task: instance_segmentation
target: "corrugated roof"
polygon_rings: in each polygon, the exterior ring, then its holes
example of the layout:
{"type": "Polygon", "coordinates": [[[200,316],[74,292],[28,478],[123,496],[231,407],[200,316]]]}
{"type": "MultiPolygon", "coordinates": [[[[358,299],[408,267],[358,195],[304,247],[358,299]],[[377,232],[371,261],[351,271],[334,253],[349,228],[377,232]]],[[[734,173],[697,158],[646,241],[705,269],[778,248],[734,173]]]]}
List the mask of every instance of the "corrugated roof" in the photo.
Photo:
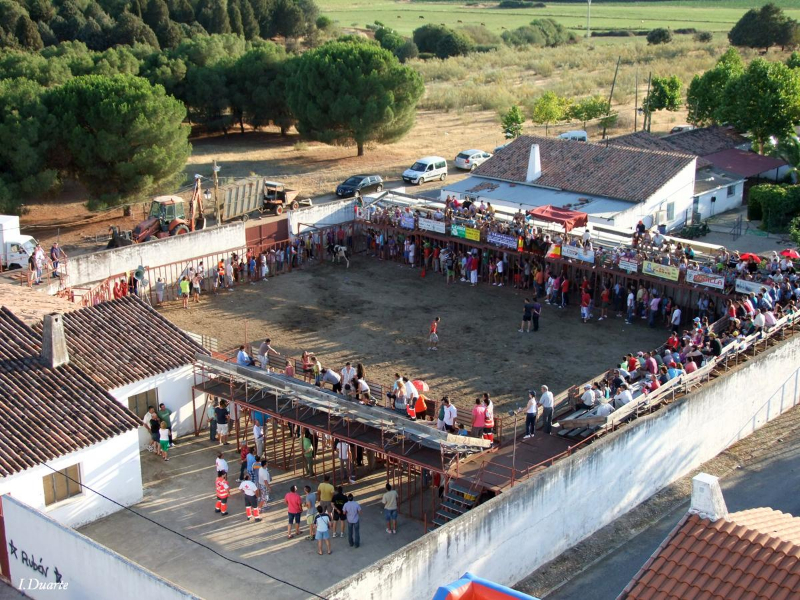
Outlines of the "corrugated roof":
{"type": "MultiPolygon", "coordinates": [[[[205,349],[156,311],[134,296],[127,296],[120,299],[102,303],[65,314],[64,323],[70,357],[73,362],[86,371],[93,380],[108,391],[192,363],[197,352],[209,354],[205,349]]],[[[36,330],[41,332],[42,325],[38,323],[36,330]]]]}
{"type": "Polygon", "coordinates": [[[684,151],[699,156],[706,156],[723,150],[745,146],[749,146],[750,140],[742,136],[731,127],[723,126],[712,126],[704,128],[700,128],[669,135],[664,137],[671,145],[684,151]]]}
{"type": "Polygon", "coordinates": [[[780,600],[800,597],[800,547],[797,543],[800,519],[768,508],[761,508],[733,514],[713,522],[693,514],[686,515],[620,595],[618,599],[635,600],[703,598],[721,600],[737,598],[780,600]]]}
{"type": "Polygon", "coordinates": [[[0,416],[0,476],[4,477],[89,446],[138,427],[140,422],[134,415],[92,381],[84,371],[71,363],[53,369],[45,366],[40,360],[42,343],[41,336],[18,318],[5,306],[0,311],[0,416]]]}
{"type": "MultiPolygon", "coordinates": [[[[654,135],[649,132],[643,130],[637,132],[615,137],[607,141],[611,145],[636,148],[655,151],[679,153],[691,156],[697,156],[671,143],[668,139],[654,135]]],[[[696,169],[703,169],[712,165],[709,161],[701,157],[697,157],[696,169]]]]}
{"type": "Polygon", "coordinates": [[[539,186],[633,202],[641,202],[651,197],[687,166],[694,164],[695,158],[685,155],[598,144],[585,143],[553,138],[521,136],[498,152],[474,171],[475,175],[490,178],[525,183],[532,144],[539,144],[542,176],[529,185],[539,186]]]}
{"type": "Polygon", "coordinates": [[[754,152],[735,149],[724,150],[704,157],[708,160],[716,167],[720,169],[740,176],[745,178],[753,177],[765,172],[780,168],[788,164],[784,161],[777,158],[761,155],[754,152]]]}

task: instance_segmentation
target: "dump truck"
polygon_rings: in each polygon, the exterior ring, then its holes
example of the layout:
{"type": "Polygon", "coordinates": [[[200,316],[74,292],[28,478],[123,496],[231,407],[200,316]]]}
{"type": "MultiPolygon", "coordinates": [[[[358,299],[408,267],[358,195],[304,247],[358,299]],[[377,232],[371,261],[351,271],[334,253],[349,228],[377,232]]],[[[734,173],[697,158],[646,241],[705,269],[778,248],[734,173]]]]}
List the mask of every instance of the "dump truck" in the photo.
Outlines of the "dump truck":
{"type": "Polygon", "coordinates": [[[0,215],[0,266],[3,270],[26,267],[28,264],[29,257],[33,255],[38,242],[32,237],[28,235],[22,235],[20,232],[19,216],[0,215]]]}
{"type": "Polygon", "coordinates": [[[155,239],[184,234],[205,228],[206,221],[203,209],[201,185],[199,176],[195,182],[194,190],[190,199],[186,201],[179,196],[160,196],[153,199],[147,218],[135,226],[131,235],[131,239],[135,244],[155,239]]]}
{"type": "Polygon", "coordinates": [[[300,197],[297,191],[287,188],[284,184],[257,177],[250,177],[235,182],[220,189],[219,192],[222,196],[220,203],[221,207],[221,221],[225,222],[238,218],[244,221],[248,220],[252,214],[256,213],[260,215],[269,212],[273,212],[279,216],[287,209],[297,210],[301,205],[311,206],[312,200],[300,197]]]}

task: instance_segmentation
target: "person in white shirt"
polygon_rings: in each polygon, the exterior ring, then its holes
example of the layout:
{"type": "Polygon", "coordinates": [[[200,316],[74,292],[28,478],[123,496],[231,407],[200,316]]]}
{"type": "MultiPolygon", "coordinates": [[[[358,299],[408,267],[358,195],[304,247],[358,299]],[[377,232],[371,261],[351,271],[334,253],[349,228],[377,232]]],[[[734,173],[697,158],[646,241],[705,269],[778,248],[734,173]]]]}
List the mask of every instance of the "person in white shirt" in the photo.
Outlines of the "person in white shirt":
{"type": "Polygon", "coordinates": [[[546,385],[542,385],[541,388],[542,394],[540,400],[543,410],[543,428],[546,434],[550,435],[552,430],[554,406],[554,397],[552,393],[546,385]]]}
{"type": "Polygon", "coordinates": [[[341,383],[343,387],[343,393],[349,397],[355,390],[356,378],[356,369],[352,367],[350,362],[347,362],[341,372],[341,383]]]}
{"type": "Polygon", "coordinates": [[[599,405],[595,411],[596,416],[604,417],[610,415],[614,410],[614,409],[606,398],[602,398],[599,405]]]}
{"type": "Polygon", "coordinates": [[[257,479],[258,477],[259,499],[259,509],[261,510],[265,509],[267,502],[269,502],[271,490],[271,475],[268,469],[266,460],[261,460],[261,466],[258,470],[257,479]]]}
{"type": "Polygon", "coordinates": [[[357,394],[355,399],[359,401],[363,404],[368,404],[370,401],[370,395],[371,391],[369,386],[363,378],[357,380],[356,385],[357,394]]]}
{"type": "Polygon", "coordinates": [[[261,425],[258,421],[255,421],[253,428],[253,436],[255,441],[257,454],[257,458],[259,459],[263,456],[264,444],[264,440],[263,429],[261,425]]]}
{"type": "Polygon", "coordinates": [[[528,402],[525,408],[526,419],[525,424],[525,434],[523,439],[527,439],[535,436],[535,426],[538,413],[538,409],[535,390],[529,390],[528,402]]]}
{"type": "Polygon", "coordinates": [[[759,312],[758,310],[755,317],[753,320],[753,324],[758,332],[764,329],[766,322],[766,318],[765,314],[767,309],[761,309],[759,312]]]}
{"type": "Polygon", "coordinates": [[[673,311],[671,319],[672,330],[677,333],[679,332],[681,320],[682,313],[680,307],[676,306],[673,311]]]}
{"type": "Polygon", "coordinates": [[[627,318],[626,322],[630,325],[633,321],[635,310],[635,295],[632,288],[627,297],[626,308],[627,306],[627,318]]]}
{"type": "Polygon", "coordinates": [[[579,409],[581,408],[590,409],[594,407],[595,395],[591,388],[591,384],[584,384],[584,392],[581,396],[581,404],[575,407],[579,409]]]}
{"type": "Polygon", "coordinates": [[[249,474],[245,474],[244,479],[240,484],[239,489],[243,491],[244,495],[247,520],[250,521],[252,517],[256,522],[261,521],[258,505],[258,486],[250,480],[249,474]]]}
{"type": "Polygon", "coordinates": [[[627,384],[622,384],[619,389],[617,394],[614,397],[614,407],[618,409],[627,404],[631,402],[633,399],[632,395],[628,388],[627,384]]]}
{"type": "Polygon", "coordinates": [[[321,386],[319,387],[324,387],[324,383],[328,383],[332,385],[332,391],[335,393],[342,393],[342,386],[341,379],[340,375],[331,369],[323,368],[322,371],[321,386]]]}
{"type": "Polygon", "coordinates": [[[219,452],[217,456],[215,463],[216,471],[217,473],[224,472],[227,477],[229,467],[227,462],[224,458],[223,452],[219,452]]]}
{"type": "Polygon", "coordinates": [[[443,421],[445,430],[451,433],[457,433],[454,426],[457,415],[457,411],[456,407],[452,405],[449,398],[445,397],[443,400],[444,408],[444,417],[443,421]]]}
{"type": "Polygon", "coordinates": [[[405,388],[406,402],[415,406],[417,401],[419,397],[419,392],[410,380],[404,376],[403,381],[405,388]]]}
{"type": "Polygon", "coordinates": [[[350,472],[350,448],[348,444],[340,440],[337,446],[337,452],[339,460],[341,476],[342,476],[342,481],[348,480],[352,483],[355,483],[355,479],[350,472]]]}

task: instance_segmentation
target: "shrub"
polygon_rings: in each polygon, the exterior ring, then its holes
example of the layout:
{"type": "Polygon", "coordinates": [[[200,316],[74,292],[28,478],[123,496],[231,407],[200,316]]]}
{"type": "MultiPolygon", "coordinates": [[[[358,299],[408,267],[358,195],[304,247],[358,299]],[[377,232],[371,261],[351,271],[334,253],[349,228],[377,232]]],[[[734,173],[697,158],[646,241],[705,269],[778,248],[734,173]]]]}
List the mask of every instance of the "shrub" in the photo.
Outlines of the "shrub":
{"type": "Polygon", "coordinates": [[[542,2],[536,2],[530,7],[535,8],[546,8],[546,4],[542,2]]]}
{"type": "Polygon", "coordinates": [[[791,221],[789,229],[790,234],[794,243],[800,245],[800,216],[797,216],[791,221]]]}
{"type": "Polygon", "coordinates": [[[436,56],[443,59],[448,57],[465,55],[472,49],[473,45],[469,39],[460,33],[451,30],[441,37],[438,42],[436,48],[436,56]]]}
{"type": "Polygon", "coordinates": [[[410,40],[406,40],[396,51],[395,49],[395,54],[402,64],[408,60],[419,57],[419,51],[416,44],[410,40]]]}
{"type": "Polygon", "coordinates": [[[504,9],[508,9],[527,8],[532,6],[531,2],[527,0],[502,0],[497,6],[497,8],[504,9]]]}
{"type": "Polygon", "coordinates": [[[760,184],[751,188],[749,193],[748,208],[748,218],[753,219],[760,217],[762,221],[762,228],[768,231],[785,231],[792,219],[800,215],[800,186],[790,185],[760,184]],[[750,210],[750,203],[758,204],[758,209],[750,210]]]}
{"type": "Polygon", "coordinates": [[[665,28],[658,28],[650,31],[647,35],[647,42],[652,45],[663,44],[668,43],[672,41],[672,34],[670,30],[665,28]]]}
{"type": "Polygon", "coordinates": [[[437,46],[441,38],[454,30],[442,25],[428,24],[414,30],[413,35],[413,41],[417,46],[421,54],[427,53],[436,54],[437,50],[437,46]]]}
{"type": "Polygon", "coordinates": [[[322,15],[317,18],[316,23],[316,28],[323,30],[328,28],[334,23],[328,16],[322,15]]]}
{"type": "Polygon", "coordinates": [[[679,34],[694,34],[698,33],[696,28],[679,28],[675,30],[674,29],[674,33],[679,34]]]}
{"type": "Polygon", "coordinates": [[[535,19],[528,25],[520,27],[515,30],[503,32],[502,37],[506,44],[517,47],[532,46],[543,46],[554,47],[575,41],[575,34],[567,30],[563,26],[552,19],[547,18],[545,19],[535,19]]]}
{"type": "Polygon", "coordinates": [[[484,26],[480,25],[465,25],[456,30],[464,35],[472,41],[476,45],[486,47],[497,46],[502,43],[502,38],[484,26]]]}
{"type": "Polygon", "coordinates": [[[591,33],[592,37],[621,37],[646,36],[650,32],[641,30],[593,30],[591,33]]]}
{"type": "Polygon", "coordinates": [[[698,42],[707,43],[713,41],[713,33],[706,31],[698,31],[694,36],[694,40],[698,42]]]}

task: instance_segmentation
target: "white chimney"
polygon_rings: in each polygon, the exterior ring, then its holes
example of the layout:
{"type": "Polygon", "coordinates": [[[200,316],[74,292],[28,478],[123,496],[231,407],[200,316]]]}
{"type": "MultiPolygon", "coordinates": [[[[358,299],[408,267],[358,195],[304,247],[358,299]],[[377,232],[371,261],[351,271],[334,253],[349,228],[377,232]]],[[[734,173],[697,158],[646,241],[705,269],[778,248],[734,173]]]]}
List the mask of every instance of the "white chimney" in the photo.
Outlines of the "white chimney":
{"type": "Polygon", "coordinates": [[[533,144],[531,147],[527,170],[526,181],[529,183],[534,181],[541,177],[541,166],[540,149],[538,144],[533,144]]]}
{"type": "Polygon", "coordinates": [[[692,479],[691,505],[688,513],[699,515],[699,517],[713,521],[719,520],[727,517],[728,512],[724,498],[717,477],[704,473],[700,473],[692,479]]]}
{"type": "Polygon", "coordinates": [[[43,361],[47,367],[54,368],[69,363],[69,358],[63,322],[63,315],[58,313],[53,313],[44,316],[43,324],[42,343],[42,357],[43,361]]]}

